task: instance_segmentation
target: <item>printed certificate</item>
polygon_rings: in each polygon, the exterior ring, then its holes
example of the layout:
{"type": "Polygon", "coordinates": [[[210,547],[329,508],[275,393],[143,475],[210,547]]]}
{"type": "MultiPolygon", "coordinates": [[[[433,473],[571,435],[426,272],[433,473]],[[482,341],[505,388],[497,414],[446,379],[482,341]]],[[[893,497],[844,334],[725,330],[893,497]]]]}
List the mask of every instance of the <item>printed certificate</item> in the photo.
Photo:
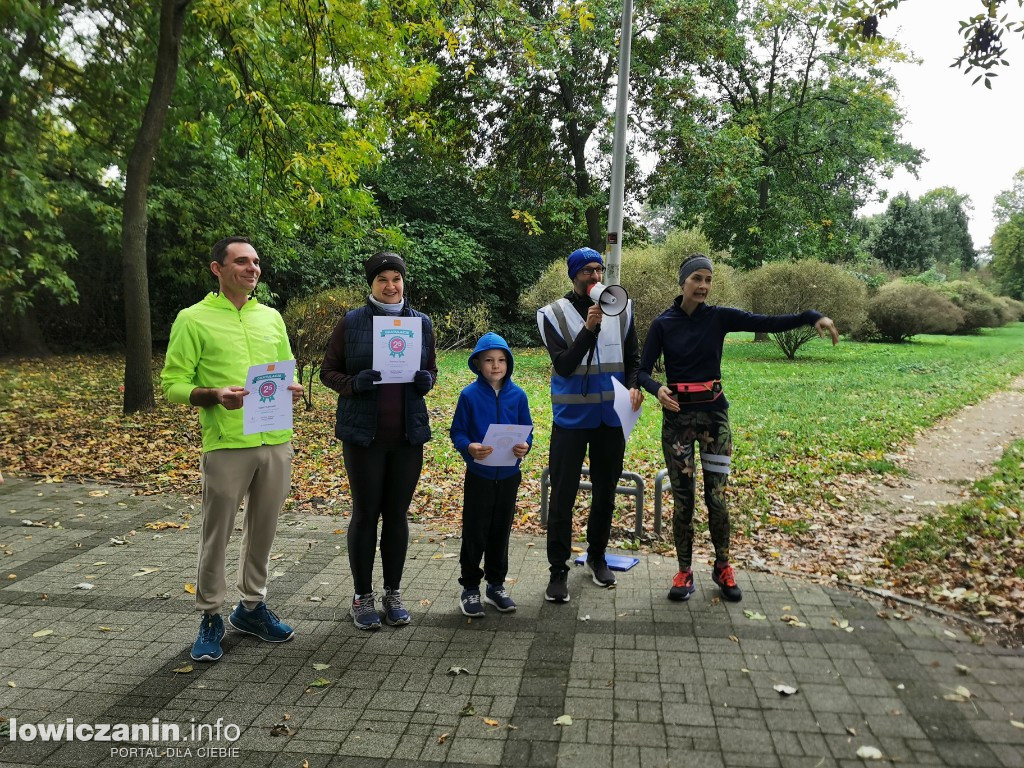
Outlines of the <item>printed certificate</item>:
{"type": "Polygon", "coordinates": [[[295,360],[278,362],[256,365],[249,368],[245,389],[250,393],[243,398],[244,434],[248,435],[266,431],[293,429],[293,412],[292,393],[286,388],[294,382],[295,370],[295,360]]]}
{"type": "Polygon", "coordinates": [[[381,373],[381,379],[378,383],[407,383],[413,381],[415,373],[420,370],[422,342],[422,319],[418,317],[380,316],[376,314],[373,318],[373,368],[381,373]]]}
{"type": "Polygon", "coordinates": [[[493,452],[483,459],[474,461],[479,464],[487,466],[514,466],[518,460],[514,455],[512,449],[516,444],[525,443],[532,431],[532,426],[526,425],[498,424],[491,424],[488,428],[480,445],[492,447],[493,452]]]}

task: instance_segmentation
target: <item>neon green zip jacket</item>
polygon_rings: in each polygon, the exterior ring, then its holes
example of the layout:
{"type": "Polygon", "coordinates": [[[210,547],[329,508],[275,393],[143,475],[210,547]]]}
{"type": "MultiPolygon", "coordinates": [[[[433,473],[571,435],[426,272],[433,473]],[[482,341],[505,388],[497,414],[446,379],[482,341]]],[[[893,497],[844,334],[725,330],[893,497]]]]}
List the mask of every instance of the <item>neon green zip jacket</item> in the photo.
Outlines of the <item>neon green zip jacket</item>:
{"type": "MultiPolygon", "coordinates": [[[[239,310],[225,296],[211,292],[200,302],[180,311],[171,329],[161,381],[165,397],[171,402],[189,404],[192,390],[198,387],[211,388],[245,385],[249,366],[293,359],[284,322],[278,312],[252,298],[239,310]]],[[[200,408],[199,418],[202,429],[202,449],[204,453],[212,450],[280,444],[291,440],[292,430],[270,431],[247,435],[243,434],[243,409],[229,410],[219,405],[200,408]]]]}

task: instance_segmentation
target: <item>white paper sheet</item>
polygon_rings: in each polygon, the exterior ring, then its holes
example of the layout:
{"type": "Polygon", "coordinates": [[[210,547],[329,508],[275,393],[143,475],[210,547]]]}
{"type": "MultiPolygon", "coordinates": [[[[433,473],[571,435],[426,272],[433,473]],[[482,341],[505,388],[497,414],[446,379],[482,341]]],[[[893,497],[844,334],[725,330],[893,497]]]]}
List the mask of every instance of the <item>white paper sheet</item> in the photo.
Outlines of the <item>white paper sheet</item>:
{"type": "Polygon", "coordinates": [[[376,314],[373,318],[373,368],[381,373],[380,383],[403,383],[412,382],[415,374],[420,368],[422,341],[422,320],[418,317],[380,316],[376,314]]]}
{"type": "Polygon", "coordinates": [[[532,431],[532,426],[528,425],[496,424],[490,424],[481,443],[481,445],[493,447],[492,453],[482,460],[476,460],[476,463],[487,466],[514,466],[518,460],[513,453],[513,447],[517,444],[526,443],[532,431]]]}
{"type": "Polygon", "coordinates": [[[628,441],[630,435],[642,412],[642,406],[636,411],[633,410],[628,389],[616,379],[612,378],[615,397],[613,407],[616,414],[619,417],[625,440],[628,441]]]}
{"type": "Polygon", "coordinates": [[[243,431],[245,435],[268,431],[293,429],[293,412],[292,393],[286,388],[295,381],[295,360],[289,360],[251,366],[248,372],[245,388],[250,393],[243,398],[243,431]]]}

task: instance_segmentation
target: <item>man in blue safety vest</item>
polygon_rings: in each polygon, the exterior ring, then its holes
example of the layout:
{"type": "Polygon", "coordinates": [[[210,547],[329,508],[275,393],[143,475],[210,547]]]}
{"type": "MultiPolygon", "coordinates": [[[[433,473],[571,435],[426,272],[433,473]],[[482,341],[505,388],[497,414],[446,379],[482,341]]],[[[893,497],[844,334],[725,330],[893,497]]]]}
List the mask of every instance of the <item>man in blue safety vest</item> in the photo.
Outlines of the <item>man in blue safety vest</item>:
{"type": "Polygon", "coordinates": [[[640,353],[634,325],[632,302],[616,317],[606,317],[588,293],[604,274],[602,255],[590,248],[580,248],[569,255],[567,266],[573,289],[562,298],[538,310],[539,332],[552,360],[551,388],[553,423],[549,452],[551,495],[547,534],[547,553],[550,566],[550,579],[544,599],[559,603],[569,602],[568,569],[572,538],[572,511],[579,485],[581,467],[589,449],[590,474],[593,490],[587,530],[588,550],[587,562],[595,585],[608,588],[617,583],[606,562],[616,488],[622,470],[625,442],[620,422],[614,410],[613,378],[628,388],[634,411],[639,408],[643,397],[637,381],[640,353]]]}

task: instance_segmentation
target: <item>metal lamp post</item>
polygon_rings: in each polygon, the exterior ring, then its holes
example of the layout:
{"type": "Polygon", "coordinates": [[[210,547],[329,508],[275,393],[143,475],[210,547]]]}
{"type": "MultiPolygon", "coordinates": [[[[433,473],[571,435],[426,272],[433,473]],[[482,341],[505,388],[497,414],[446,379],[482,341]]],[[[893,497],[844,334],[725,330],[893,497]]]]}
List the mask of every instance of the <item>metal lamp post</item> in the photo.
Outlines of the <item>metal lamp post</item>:
{"type": "Polygon", "coordinates": [[[633,5],[631,0],[624,0],[621,22],[617,93],[613,143],[610,202],[609,207],[607,238],[605,285],[620,285],[625,166],[626,155],[632,16],[633,5]]]}

